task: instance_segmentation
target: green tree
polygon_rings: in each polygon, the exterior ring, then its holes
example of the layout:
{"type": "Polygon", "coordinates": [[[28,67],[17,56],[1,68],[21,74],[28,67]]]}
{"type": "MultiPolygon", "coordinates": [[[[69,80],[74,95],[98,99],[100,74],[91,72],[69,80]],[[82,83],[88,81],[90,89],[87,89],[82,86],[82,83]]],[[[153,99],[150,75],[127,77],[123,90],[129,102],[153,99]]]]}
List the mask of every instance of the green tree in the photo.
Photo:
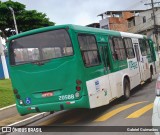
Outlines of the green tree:
{"type": "Polygon", "coordinates": [[[0,32],[2,37],[5,38],[10,36],[14,34],[15,34],[15,28],[13,20],[13,17],[11,11],[10,12],[9,7],[12,7],[14,10],[17,24],[19,33],[20,32],[22,32],[38,28],[43,27],[55,25],[55,23],[50,21],[49,22],[49,18],[47,18],[46,14],[39,12],[38,12],[35,10],[28,10],[24,9],[27,7],[25,5],[18,2],[14,2],[10,0],[5,2],[0,1],[0,32]]]}

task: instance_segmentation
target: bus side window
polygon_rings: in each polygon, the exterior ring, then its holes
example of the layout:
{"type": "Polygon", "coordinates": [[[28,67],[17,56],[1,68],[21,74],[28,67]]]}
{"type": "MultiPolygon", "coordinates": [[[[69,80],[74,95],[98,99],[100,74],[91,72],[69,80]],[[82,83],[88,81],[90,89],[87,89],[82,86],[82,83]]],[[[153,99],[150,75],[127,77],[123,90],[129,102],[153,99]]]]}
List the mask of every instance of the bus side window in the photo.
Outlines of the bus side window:
{"type": "Polygon", "coordinates": [[[115,51],[115,47],[111,38],[109,38],[109,42],[112,54],[114,60],[118,60],[118,57],[115,51]]]}
{"type": "Polygon", "coordinates": [[[126,50],[127,55],[128,59],[135,58],[135,52],[134,54],[133,44],[131,38],[125,38],[123,39],[125,44],[126,50]]]}
{"type": "Polygon", "coordinates": [[[100,59],[98,50],[95,37],[93,36],[95,35],[84,34],[80,34],[79,33],[78,38],[79,43],[82,56],[83,61],[85,66],[87,67],[99,65],[100,63],[100,59]]]}
{"type": "Polygon", "coordinates": [[[147,54],[151,54],[150,46],[149,45],[149,41],[147,40],[145,40],[146,47],[147,51],[147,54]]]}
{"type": "Polygon", "coordinates": [[[123,41],[121,37],[115,37],[114,36],[113,41],[115,48],[116,53],[118,56],[118,60],[126,60],[126,54],[125,47],[123,41]]]}
{"type": "Polygon", "coordinates": [[[147,52],[144,40],[140,39],[139,40],[139,44],[142,56],[146,56],[147,54],[147,52]]]}

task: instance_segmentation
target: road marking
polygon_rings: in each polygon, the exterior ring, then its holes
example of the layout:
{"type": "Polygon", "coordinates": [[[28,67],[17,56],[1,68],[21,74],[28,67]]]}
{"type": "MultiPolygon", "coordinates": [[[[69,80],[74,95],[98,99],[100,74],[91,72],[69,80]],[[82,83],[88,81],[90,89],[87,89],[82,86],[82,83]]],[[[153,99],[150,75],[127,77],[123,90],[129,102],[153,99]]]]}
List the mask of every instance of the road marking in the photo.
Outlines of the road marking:
{"type": "Polygon", "coordinates": [[[42,118],[48,115],[49,115],[49,113],[43,112],[44,113],[34,114],[27,114],[31,117],[29,117],[25,119],[23,118],[27,116],[27,115],[25,116],[19,116],[21,117],[20,121],[18,121],[9,125],[6,126],[25,126],[30,123],[37,120],[42,118]]]}
{"type": "Polygon", "coordinates": [[[127,117],[128,118],[137,118],[141,116],[148,111],[153,108],[153,103],[152,103],[150,104],[149,104],[142,108],[134,112],[127,117]]]}
{"type": "Polygon", "coordinates": [[[105,114],[101,116],[95,120],[94,119],[95,122],[104,121],[108,119],[121,112],[127,109],[142,103],[147,102],[145,101],[141,101],[143,102],[139,102],[130,104],[120,107],[105,114]]]}
{"type": "Polygon", "coordinates": [[[20,116],[21,115],[17,114],[13,116],[2,120],[0,122],[0,126],[5,126],[16,121],[16,120],[20,118],[20,116]]]}
{"type": "Polygon", "coordinates": [[[18,114],[16,114],[12,116],[4,119],[0,121],[0,126],[13,126],[15,123],[18,123],[24,120],[24,118],[29,118],[36,115],[37,114],[29,114],[25,116],[21,116],[18,114]],[[11,125],[9,125],[9,124],[10,124],[11,125]]]}
{"type": "Polygon", "coordinates": [[[12,104],[12,105],[1,108],[0,107],[0,111],[2,111],[6,109],[8,109],[12,107],[15,107],[16,105],[17,104],[12,104]]]}

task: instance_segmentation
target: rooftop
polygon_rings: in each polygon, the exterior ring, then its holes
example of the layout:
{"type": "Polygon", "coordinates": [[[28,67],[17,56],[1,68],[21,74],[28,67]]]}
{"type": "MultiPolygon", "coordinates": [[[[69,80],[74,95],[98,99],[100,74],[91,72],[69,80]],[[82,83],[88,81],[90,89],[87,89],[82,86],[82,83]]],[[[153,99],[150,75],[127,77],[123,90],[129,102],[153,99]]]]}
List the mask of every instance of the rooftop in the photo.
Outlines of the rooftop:
{"type": "MultiPolygon", "coordinates": [[[[103,16],[105,13],[105,15],[116,14],[121,14],[122,12],[126,12],[137,13],[146,11],[151,10],[152,10],[151,7],[150,9],[142,10],[125,10],[113,11],[115,10],[111,11],[107,11],[98,15],[99,16],[103,16]]],[[[157,9],[158,8],[159,10],[160,7],[154,7],[157,9]]]]}

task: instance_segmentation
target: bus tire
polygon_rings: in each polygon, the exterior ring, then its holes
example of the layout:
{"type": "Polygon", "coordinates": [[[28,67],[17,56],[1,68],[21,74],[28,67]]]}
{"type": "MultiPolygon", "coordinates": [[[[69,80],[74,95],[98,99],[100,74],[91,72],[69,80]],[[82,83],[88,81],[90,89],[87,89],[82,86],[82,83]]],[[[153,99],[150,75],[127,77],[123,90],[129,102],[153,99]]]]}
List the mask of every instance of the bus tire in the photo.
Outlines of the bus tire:
{"type": "Polygon", "coordinates": [[[123,86],[124,93],[123,98],[124,100],[128,100],[130,97],[130,84],[128,79],[124,79],[123,86]]]}

